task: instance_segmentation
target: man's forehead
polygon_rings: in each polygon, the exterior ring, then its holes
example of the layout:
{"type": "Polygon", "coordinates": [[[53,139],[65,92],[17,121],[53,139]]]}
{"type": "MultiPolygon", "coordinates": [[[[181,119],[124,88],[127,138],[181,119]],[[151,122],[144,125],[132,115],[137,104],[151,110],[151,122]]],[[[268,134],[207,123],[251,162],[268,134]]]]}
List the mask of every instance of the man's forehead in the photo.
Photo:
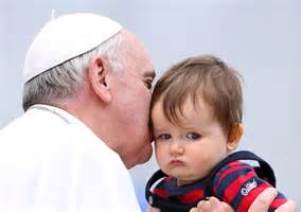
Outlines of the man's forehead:
{"type": "Polygon", "coordinates": [[[141,41],[137,38],[130,32],[123,30],[122,32],[124,36],[125,41],[123,44],[124,46],[122,47],[126,56],[128,65],[131,67],[135,67],[134,69],[136,73],[132,73],[132,74],[139,75],[146,78],[155,78],[156,74],[155,70],[148,53],[147,50],[141,41]]]}
{"type": "Polygon", "coordinates": [[[136,72],[132,70],[125,71],[129,74],[136,77],[143,79],[149,79],[154,80],[155,76],[156,78],[156,73],[154,69],[150,69],[142,70],[140,68],[139,72],[136,72]]]}

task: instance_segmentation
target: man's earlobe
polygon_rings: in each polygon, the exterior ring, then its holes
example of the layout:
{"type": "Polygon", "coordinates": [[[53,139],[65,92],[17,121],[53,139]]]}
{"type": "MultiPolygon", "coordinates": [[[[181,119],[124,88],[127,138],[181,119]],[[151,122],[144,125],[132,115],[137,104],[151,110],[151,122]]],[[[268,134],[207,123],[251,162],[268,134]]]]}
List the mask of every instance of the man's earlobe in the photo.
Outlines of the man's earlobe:
{"type": "Polygon", "coordinates": [[[94,92],[100,99],[102,101],[105,103],[109,103],[110,102],[112,97],[111,94],[107,80],[109,71],[107,67],[105,65],[103,59],[99,56],[94,56],[96,57],[92,57],[89,63],[88,68],[88,75],[91,86],[94,92]]]}
{"type": "Polygon", "coordinates": [[[227,143],[227,147],[228,151],[232,151],[236,149],[242,137],[243,133],[243,125],[240,123],[236,123],[238,124],[235,124],[229,134],[229,135],[227,143]]]}

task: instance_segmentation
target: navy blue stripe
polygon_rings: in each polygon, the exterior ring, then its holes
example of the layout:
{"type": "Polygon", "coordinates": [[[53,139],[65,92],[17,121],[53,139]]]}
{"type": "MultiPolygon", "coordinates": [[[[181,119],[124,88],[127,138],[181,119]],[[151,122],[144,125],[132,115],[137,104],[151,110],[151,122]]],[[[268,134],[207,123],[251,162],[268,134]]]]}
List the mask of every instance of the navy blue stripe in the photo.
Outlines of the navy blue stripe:
{"type": "MultiPolygon", "coordinates": [[[[286,197],[281,193],[279,191],[274,201],[277,200],[282,199],[286,199],[286,197]]],[[[271,211],[272,212],[278,208],[276,208],[271,206],[268,211],[269,212],[271,211]]]]}
{"type": "Polygon", "coordinates": [[[249,172],[253,171],[253,169],[249,167],[243,167],[242,169],[238,169],[233,172],[230,173],[225,177],[224,178],[220,184],[221,185],[216,188],[216,195],[220,198],[224,199],[224,195],[225,191],[229,186],[230,184],[240,177],[247,175],[249,172]]]}
{"type": "MultiPolygon", "coordinates": [[[[234,209],[236,211],[240,205],[240,204],[242,200],[245,196],[242,195],[241,192],[242,187],[246,185],[244,184],[243,183],[238,191],[238,192],[232,202],[230,203],[231,205],[234,209]]],[[[246,182],[251,182],[255,180],[257,184],[257,187],[261,187],[259,186],[263,184],[263,181],[255,176],[253,177],[246,182]]]]}
{"type": "Polygon", "coordinates": [[[167,193],[169,197],[174,196],[178,196],[183,195],[187,193],[189,193],[195,190],[200,190],[204,192],[205,192],[205,186],[203,181],[202,181],[195,183],[178,186],[177,183],[176,178],[172,178],[171,180],[163,180],[158,184],[156,188],[158,188],[162,189],[167,192],[167,193]]]}

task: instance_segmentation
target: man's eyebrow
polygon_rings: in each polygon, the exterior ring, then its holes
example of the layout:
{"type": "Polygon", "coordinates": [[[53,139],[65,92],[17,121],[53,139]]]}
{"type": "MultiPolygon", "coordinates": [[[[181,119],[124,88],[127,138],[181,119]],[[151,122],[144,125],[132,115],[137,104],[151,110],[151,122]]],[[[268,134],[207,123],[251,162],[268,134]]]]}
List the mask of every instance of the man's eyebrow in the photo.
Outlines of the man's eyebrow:
{"type": "Polygon", "coordinates": [[[151,70],[151,71],[146,72],[142,75],[147,78],[148,77],[154,79],[156,77],[156,73],[155,70],[151,70]]]}

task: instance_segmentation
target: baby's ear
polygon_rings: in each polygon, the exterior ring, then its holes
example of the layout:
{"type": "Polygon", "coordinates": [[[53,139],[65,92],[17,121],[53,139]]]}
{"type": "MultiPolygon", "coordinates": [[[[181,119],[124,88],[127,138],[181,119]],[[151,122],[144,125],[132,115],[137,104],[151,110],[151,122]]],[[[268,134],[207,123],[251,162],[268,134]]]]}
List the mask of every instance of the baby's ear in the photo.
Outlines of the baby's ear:
{"type": "Polygon", "coordinates": [[[239,143],[241,138],[242,138],[243,132],[243,125],[240,123],[236,123],[238,124],[235,124],[229,134],[227,145],[227,149],[228,151],[232,151],[236,149],[239,143]]]}

